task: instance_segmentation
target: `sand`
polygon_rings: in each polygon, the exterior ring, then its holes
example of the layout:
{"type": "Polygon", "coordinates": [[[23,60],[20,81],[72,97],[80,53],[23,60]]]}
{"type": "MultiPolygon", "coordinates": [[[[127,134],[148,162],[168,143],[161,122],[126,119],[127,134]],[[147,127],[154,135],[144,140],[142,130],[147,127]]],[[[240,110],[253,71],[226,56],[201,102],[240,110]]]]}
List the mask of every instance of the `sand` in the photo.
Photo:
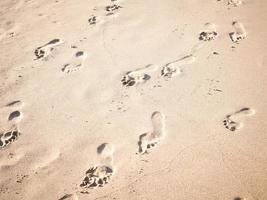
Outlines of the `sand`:
{"type": "Polygon", "coordinates": [[[267,199],[267,102],[266,86],[267,82],[267,37],[267,0],[168,0],[164,1],[146,0],[94,0],[86,1],[46,0],[1,0],[0,5],[0,97],[0,200],[99,200],[103,199],[156,200],[232,200],[236,199],[257,200],[267,199]]]}

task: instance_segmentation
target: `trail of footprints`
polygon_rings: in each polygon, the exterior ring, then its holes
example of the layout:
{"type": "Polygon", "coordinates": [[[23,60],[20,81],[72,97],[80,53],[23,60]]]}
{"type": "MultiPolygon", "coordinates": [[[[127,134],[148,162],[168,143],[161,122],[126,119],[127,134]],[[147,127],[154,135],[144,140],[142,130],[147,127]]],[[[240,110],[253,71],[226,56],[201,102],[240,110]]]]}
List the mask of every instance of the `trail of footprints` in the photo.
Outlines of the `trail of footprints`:
{"type": "MultiPolygon", "coordinates": [[[[150,64],[146,66],[145,67],[126,72],[123,76],[121,80],[122,84],[127,87],[132,86],[138,85],[138,84],[147,82],[152,78],[151,73],[157,71],[158,67],[159,66],[152,64],[150,64]]],[[[168,78],[171,78],[178,75],[182,73],[182,66],[194,63],[196,59],[192,54],[189,54],[172,62],[168,63],[161,67],[161,76],[168,78]]],[[[240,43],[238,42],[242,40],[247,38],[247,33],[245,29],[243,24],[235,21],[232,24],[234,31],[229,33],[229,35],[231,39],[234,43],[240,43]]],[[[215,25],[210,23],[206,23],[203,31],[199,33],[199,40],[206,42],[209,41],[215,40],[218,36],[218,34],[215,25]]]]}
{"type": "MultiPolygon", "coordinates": [[[[97,147],[97,152],[100,162],[99,164],[91,167],[86,171],[85,176],[81,182],[80,187],[88,189],[94,189],[92,188],[102,187],[108,183],[115,174],[115,168],[113,162],[114,146],[108,143],[104,143],[97,147]]],[[[138,147],[138,153],[143,154],[148,153],[149,149],[156,146],[165,136],[166,132],[165,127],[165,115],[157,111],[152,114],[151,118],[152,124],[152,131],[143,134],[139,136],[138,147]]]]}
{"type": "MultiPolygon", "coordinates": [[[[77,71],[81,68],[82,68],[87,57],[87,53],[83,51],[77,51],[73,56],[68,63],[66,63],[62,66],[61,71],[67,74],[70,73],[77,71]]],[[[63,40],[59,39],[54,39],[49,42],[39,47],[34,51],[36,58],[36,60],[41,59],[48,60],[48,59],[52,54],[53,50],[58,46],[64,43],[63,40]]]]}
{"type": "Polygon", "coordinates": [[[111,4],[106,6],[104,6],[106,7],[102,10],[106,12],[105,13],[99,16],[93,14],[88,20],[89,25],[93,25],[100,24],[104,22],[104,20],[103,20],[105,16],[110,16],[115,14],[123,7],[119,5],[117,0],[111,0],[111,4]]]}
{"type": "Polygon", "coordinates": [[[163,77],[167,78],[171,78],[178,75],[182,72],[182,67],[186,65],[191,64],[195,61],[195,57],[191,54],[182,57],[176,60],[166,64],[161,67],[157,66],[159,65],[150,64],[142,68],[137,69],[132,71],[126,72],[121,79],[122,85],[128,87],[137,85],[141,83],[144,83],[152,79],[152,73],[157,72],[159,68],[160,70],[160,76],[163,77]]]}
{"type": "MultiPolygon", "coordinates": [[[[17,140],[21,133],[19,129],[19,123],[21,120],[23,116],[22,117],[22,112],[19,110],[23,107],[23,103],[20,101],[15,101],[6,105],[3,109],[7,109],[11,111],[9,115],[7,116],[7,120],[10,125],[8,128],[4,128],[7,129],[1,132],[0,133],[0,149],[3,149],[7,147],[11,144],[16,140],[17,140]]],[[[2,131],[3,128],[4,127],[0,127],[2,131]]]]}
{"type": "MultiPolygon", "coordinates": [[[[104,143],[97,148],[97,153],[100,160],[99,164],[91,167],[87,170],[83,179],[80,185],[81,188],[93,188],[102,187],[108,183],[115,173],[115,169],[113,163],[113,158],[114,148],[112,144],[104,143]]],[[[137,85],[151,80],[152,76],[151,74],[155,72],[160,68],[160,76],[167,78],[171,78],[178,75],[183,71],[181,67],[185,65],[191,64],[195,61],[195,57],[191,54],[189,54],[172,62],[168,63],[161,67],[151,64],[144,67],[126,73],[121,80],[122,84],[127,87],[137,85]]],[[[163,140],[166,134],[165,119],[165,115],[157,111],[151,115],[152,131],[139,135],[138,148],[138,154],[142,155],[148,153],[151,149],[159,144],[159,142],[163,140]]],[[[13,110],[6,119],[13,124],[11,129],[4,131],[0,133],[0,148],[5,148],[16,140],[21,135],[18,124],[22,117],[22,112],[18,110],[13,110]]],[[[256,112],[250,108],[243,108],[225,117],[223,123],[226,129],[233,131],[240,129],[243,125],[241,121],[247,116],[253,115],[256,112]]],[[[41,59],[46,60],[50,57],[55,49],[60,45],[64,43],[64,41],[60,39],[55,39],[35,49],[34,53],[37,60],[41,59]]],[[[77,51],[69,62],[63,65],[61,71],[65,73],[70,73],[79,70],[83,65],[88,53],[81,51],[77,51]]],[[[243,24],[236,21],[232,23],[233,31],[229,33],[230,39],[236,44],[247,37],[247,34],[243,24]]],[[[199,38],[198,39],[205,42],[214,40],[219,36],[214,24],[207,23],[199,34],[199,38]]],[[[106,16],[112,15],[123,7],[116,3],[116,0],[111,0],[112,4],[105,7],[106,16]]],[[[95,25],[104,21],[101,18],[95,15],[92,15],[88,20],[89,25],[95,25]]],[[[5,106],[12,108],[20,107],[24,104],[20,101],[15,101],[5,106]]],[[[242,0],[229,0],[227,5],[238,6],[242,4],[242,0]]],[[[61,200],[76,196],[71,194],[62,197],[61,200]]]]}

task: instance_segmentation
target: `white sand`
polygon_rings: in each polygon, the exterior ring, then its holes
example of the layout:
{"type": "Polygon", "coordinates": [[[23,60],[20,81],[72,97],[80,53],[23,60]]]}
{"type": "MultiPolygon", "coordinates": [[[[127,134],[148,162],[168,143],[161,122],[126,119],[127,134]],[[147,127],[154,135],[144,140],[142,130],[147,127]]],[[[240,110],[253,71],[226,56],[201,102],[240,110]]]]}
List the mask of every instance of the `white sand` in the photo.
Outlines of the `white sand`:
{"type": "MultiPolygon", "coordinates": [[[[64,199],[87,200],[95,199],[148,200],[232,200],[237,197],[253,200],[267,200],[267,108],[266,86],[267,82],[267,37],[267,0],[254,0],[232,1],[228,5],[228,0],[168,0],[164,1],[146,0],[122,0],[113,2],[106,0],[75,1],[59,0],[0,0],[0,7],[0,140],[0,194],[0,200],[55,200],[64,199]],[[146,154],[137,153],[139,136],[145,133],[152,133],[151,114],[158,110],[164,117],[164,137],[154,139],[153,133],[147,142],[158,141],[146,154]],[[86,176],[97,176],[102,178],[111,175],[108,183],[94,189],[79,187],[86,176]],[[50,54],[45,58],[36,59],[35,50],[55,39],[59,39],[65,42],[59,45],[45,46],[45,52],[50,54]],[[227,116],[247,107],[256,113],[252,115],[242,114],[227,116]],[[129,87],[123,86],[121,79],[130,71],[134,76],[130,78],[129,87]],[[97,148],[104,143],[109,143],[108,148],[103,150],[104,154],[98,152],[97,148]],[[167,69],[168,75],[162,76],[162,68],[171,63],[171,68],[167,69]],[[223,120],[234,121],[230,128],[224,125],[223,120]],[[195,57],[189,62],[180,60],[188,56],[195,57]],[[145,71],[148,65],[158,66],[153,70],[145,71]],[[97,170],[86,175],[86,171],[95,166],[97,170]],[[106,11],[106,7],[113,4],[119,5],[107,8],[115,11],[106,11]],[[205,39],[211,41],[199,41],[200,33],[205,39]],[[18,99],[20,102],[7,106],[6,105],[18,99]],[[230,35],[235,37],[236,41],[231,40],[230,35]],[[230,130],[232,126],[236,127],[235,131],[230,130]],[[75,53],[83,51],[82,56],[75,53]],[[12,139],[13,135],[17,135],[16,140],[12,139]]],[[[159,130],[163,130],[161,121],[159,130]]]]}

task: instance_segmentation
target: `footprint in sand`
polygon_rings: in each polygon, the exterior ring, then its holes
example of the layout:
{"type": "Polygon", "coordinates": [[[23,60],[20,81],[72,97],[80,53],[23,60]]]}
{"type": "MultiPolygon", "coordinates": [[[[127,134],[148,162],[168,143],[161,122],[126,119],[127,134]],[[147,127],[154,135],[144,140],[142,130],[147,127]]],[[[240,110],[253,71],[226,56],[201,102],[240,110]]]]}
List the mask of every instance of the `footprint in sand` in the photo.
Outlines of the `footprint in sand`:
{"type": "Polygon", "coordinates": [[[139,136],[138,147],[139,145],[139,151],[138,149],[139,154],[143,154],[148,153],[148,150],[154,147],[164,138],[166,133],[165,128],[165,116],[159,112],[157,111],[153,113],[151,117],[152,125],[153,130],[151,132],[145,133],[139,136]]]}
{"type": "Polygon", "coordinates": [[[57,46],[63,43],[63,41],[59,39],[55,39],[51,41],[44,45],[37,48],[34,53],[35,53],[36,59],[37,60],[43,58],[43,59],[47,59],[48,57],[54,49],[57,46]]]}
{"type": "Polygon", "coordinates": [[[104,22],[100,17],[93,15],[88,19],[88,21],[89,25],[93,25],[100,24],[104,22]]]}
{"type": "Polygon", "coordinates": [[[171,78],[178,75],[182,73],[182,71],[181,67],[185,65],[193,63],[195,61],[195,57],[191,54],[183,57],[179,59],[169,63],[163,66],[161,72],[161,76],[169,78],[171,78]]]}
{"type": "Polygon", "coordinates": [[[210,23],[206,23],[205,25],[205,29],[201,32],[200,32],[199,36],[199,40],[204,41],[208,41],[215,40],[218,36],[218,34],[215,27],[215,24],[210,23]]]}
{"type": "Polygon", "coordinates": [[[239,22],[234,21],[232,24],[233,27],[235,31],[230,33],[229,34],[229,35],[231,39],[234,43],[238,43],[240,41],[244,39],[246,39],[247,35],[247,33],[245,29],[243,24],[239,22]]]}
{"type": "Polygon", "coordinates": [[[143,83],[151,79],[151,75],[148,74],[157,70],[159,66],[150,64],[145,67],[131,71],[127,72],[123,77],[121,81],[124,86],[129,87],[127,86],[132,86],[136,85],[140,83],[143,83]]]}
{"type": "Polygon", "coordinates": [[[80,183],[80,187],[85,188],[91,188],[102,187],[109,182],[114,173],[113,161],[113,157],[114,147],[110,144],[106,143],[102,143],[97,149],[97,152],[100,158],[100,164],[90,168],[86,171],[86,174],[81,184],[80,183]]]}
{"type": "Polygon", "coordinates": [[[97,22],[97,17],[94,15],[93,15],[88,19],[89,25],[95,25],[97,22]]]}
{"type": "Polygon", "coordinates": [[[255,114],[255,110],[254,110],[250,108],[245,107],[231,114],[227,115],[223,122],[225,127],[231,131],[235,131],[243,127],[243,123],[239,121],[243,118],[247,116],[250,116],[255,114]]]}
{"type": "Polygon", "coordinates": [[[63,71],[61,72],[68,73],[74,72],[76,71],[83,67],[85,59],[87,58],[87,53],[86,53],[82,51],[79,51],[75,53],[74,57],[71,61],[71,62],[64,65],[61,70],[63,71]]]}
{"type": "Polygon", "coordinates": [[[241,5],[242,3],[242,1],[240,0],[228,0],[228,5],[231,5],[236,7],[237,6],[241,5]]]}
{"type": "MultiPolygon", "coordinates": [[[[8,122],[11,124],[11,128],[8,128],[7,130],[0,132],[0,149],[2,149],[6,147],[15,141],[20,135],[21,134],[19,130],[18,123],[21,121],[22,117],[22,113],[18,110],[14,110],[16,111],[12,111],[7,118],[8,122]]],[[[23,105],[24,104],[20,101],[15,101],[6,105],[6,107],[13,108],[21,108],[23,105]]],[[[3,128],[1,127],[0,127],[1,129],[3,128]]]]}
{"type": "Polygon", "coordinates": [[[106,6],[105,10],[107,11],[107,15],[106,13],[107,17],[109,15],[113,15],[115,11],[117,11],[121,8],[123,8],[119,5],[115,4],[107,6],[106,6]]]}

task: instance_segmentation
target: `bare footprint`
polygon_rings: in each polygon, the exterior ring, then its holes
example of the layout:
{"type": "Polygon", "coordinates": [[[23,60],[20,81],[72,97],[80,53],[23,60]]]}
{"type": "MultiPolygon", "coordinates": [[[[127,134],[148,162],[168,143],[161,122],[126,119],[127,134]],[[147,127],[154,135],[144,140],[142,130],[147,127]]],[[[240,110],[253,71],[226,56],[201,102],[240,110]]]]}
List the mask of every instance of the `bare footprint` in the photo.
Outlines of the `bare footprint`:
{"type": "Polygon", "coordinates": [[[95,25],[97,21],[97,17],[94,15],[93,15],[88,19],[89,25],[95,25]]]}
{"type": "Polygon", "coordinates": [[[228,5],[231,5],[236,7],[237,6],[241,5],[242,3],[242,1],[240,0],[228,0],[228,5]]]}
{"type": "Polygon", "coordinates": [[[151,118],[153,131],[146,133],[143,134],[139,136],[138,147],[139,145],[139,151],[138,149],[139,154],[144,154],[149,152],[147,151],[151,148],[156,146],[158,142],[160,142],[165,136],[165,116],[159,112],[157,111],[152,114],[151,118]]]}
{"type": "Polygon", "coordinates": [[[231,131],[235,131],[243,127],[243,123],[239,121],[243,118],[247,116],[250,116],[255,114],[255,110],[245,107],[231,114],[227,115],[223,122],[225,127],[231,131]]]}
{"type": "Polygon", "coordinates": [[[229,35],[231,39],[234,43],[238,43],[240,41],[244,39],[246,39],[247,35],[247,33],[245,29],[243,24],[239,22],[236,22],[236,21],[232,23],[232,25],[235,31],[230,33],[229,34],[229,35]]]}
{"type": "Polygon", "coordinates": [[[44,59],[48,58],[48,57],[54,49],[57,46],[63,43],[63,41],[59,39],[56,39],[52,40],[46,44],[37,48],[34,53],[35,53],[36,59],[36,60],[39,59],[43,58],[44,59]]]}
{"type": "Polygon", "coordinates": [[[208,41],[215,40],[217,38],[218,34],[216,30],[215,25],[211,23],[206,23],[205,26],[204,30],[201,32],[200,32],[199,36],[199,40],[204,41],[208,41]]]}
{"type": "Polygon", "coordinates": [[[195,61],[195,57],[191,54],[192,55],[188,55],[181,58],[165,65],[162,68],[161,72],[161,76],[163,76],[169,78],[179,75],[182,71],[181,66],[182,66],[193,63],[195,61]]]}
{"type": "Polygon", "coordinates": [[[93,15],[88,19],[89,26],[90,25],[102,24],[104,22],[100,17],[93,15]]]}
{"type": "Polygon", "coordinates": [[[157,70],[159,66],[150,64],[143,68],[137,69],[133,71],[127,72],[123,77],[121,81],[124,86],[129,87],[127,86],[132,86],[136,85],[140,83],[143,83],[151,79],[151,75],[148,74],[157,70]]]}
{"type": "Polygon", "coordinates": [[[17,126],[12,127],[10,130],[9,130],[5,132],[0,133],[0,149],[2,149],[6,147],[15,141],[20,135],[21,134],[20,131],[19,131],[17,126]]]}
{"type": "Polygon", "coordinates": [[[24,104],[23,102],[19,101],[13,101],[5,106],[9,111],[7,112],[11,112],[7,115],[7,123],[10,124],[5,127],[0,127],[0,136],[0,149],[2,149],[6,147],[15,141],[20,135],[21,134],[18,127],[19,123],[21,120],[23,116],[21,111],[17,110],[13,110],[16,108],[16,109],[20,109],[24,104]],[[11,111],[8,109],[12,109],[11,111]]]}
{"type": "Polygon", "coordinates": [[[87,54],[86,53],[82,51],[78,51],[78,53],[77,51],[74,57],[71,61],[71,62],[64,65],[61,70],[65,73],[69,73],[74,72],[78,70],[82,67],[83,67],[85,59],[87,58],[87,54]]]}
{"type": "Polygon", "coordinates": [[[120,10],[118,9],[123,8],[119,5],[115,4],[111,5],[105,7],[107,8],[105,8],[107,12],[106,16],[107,15],[108,16],[109,15],[113,15],[115,11],[120,10]]]}
{"type": "Polygon", "coordinates": [[[94,166],[90,168],[86,171],[86,174],[81,184],[80,183],[80,187],[85,188],[91,188],[102,187],[108,183],[113,175],[114,175],[113,161],[113,157],[114,147],[111,145],[107,143],[103,143],[97,148],[97,152],[101,160],[99,165],[94,166]]]}

